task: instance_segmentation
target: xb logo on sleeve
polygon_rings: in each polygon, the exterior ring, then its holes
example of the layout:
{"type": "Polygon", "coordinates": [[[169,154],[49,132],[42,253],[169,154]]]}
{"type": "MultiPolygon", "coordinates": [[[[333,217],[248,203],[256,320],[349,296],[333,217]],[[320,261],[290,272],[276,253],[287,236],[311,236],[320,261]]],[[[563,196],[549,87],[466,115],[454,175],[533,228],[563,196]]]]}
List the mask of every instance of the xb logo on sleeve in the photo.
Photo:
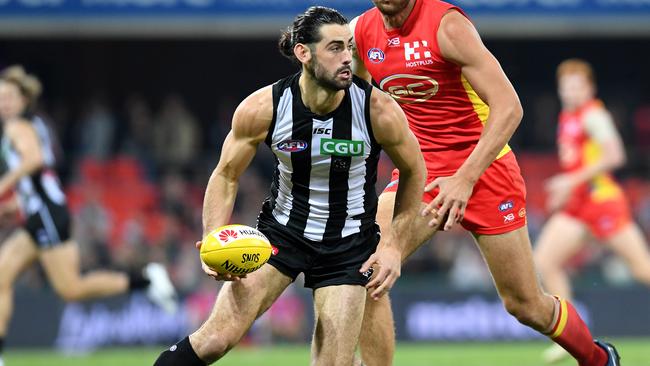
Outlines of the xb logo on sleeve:
{"type": "Polygon", "coordinates": [[[344,140],[338,139],[322,138],[320,145],[320,155],[347,156],[362,156],[364,153],[364,141],[344,140]]]}

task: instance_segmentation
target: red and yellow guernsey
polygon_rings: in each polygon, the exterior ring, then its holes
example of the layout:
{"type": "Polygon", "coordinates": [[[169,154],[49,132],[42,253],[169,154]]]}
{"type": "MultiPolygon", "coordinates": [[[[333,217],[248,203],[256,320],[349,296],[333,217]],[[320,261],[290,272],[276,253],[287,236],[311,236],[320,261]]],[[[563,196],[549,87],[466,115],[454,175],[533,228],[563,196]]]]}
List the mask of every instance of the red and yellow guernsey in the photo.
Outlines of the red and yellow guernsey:
{"type": "MultiPolygon", "coordinates": [[[[564,111],[560,113],[557,138],[558,143],[560,164],[563,171],[569,173],[576,171],[593,164],[601,158],[603,151],[599,144],[590,137],[586,129],[586,116],[595,110],[604,108],[603,103],[599,100],[594,99],[574,111],[568,112],[564,111]]],[[[609,173],[602,173],[574,189],[574,198],[588,198],[594,202],[602,202],[617,199],[623,196],[623,192],[618,184],[609,173]]]]}
{"type": "MultiPolygon", "coordinates": [[[[409,16],[401,28],[386,31],[380,11],[374,7],[360,16],[355,28],[355,40],[358,52],[365,66],[381,89],[389,94],[400,104],[408,119],[411,129],[419,141],[430,175],[438,176],[454,174],[476,146],[489,114],[489,107],[477,94],[462,74],[459,66],[442,58],[437,40],[437,34],[441,19],[446,12],[454,10],[464,14],[459,8],[445,2],[434,0],[418,0],[409,16]]],[[[498,155],[497,159],[509,152],[510,148],[507,144],[498,155]]]]}

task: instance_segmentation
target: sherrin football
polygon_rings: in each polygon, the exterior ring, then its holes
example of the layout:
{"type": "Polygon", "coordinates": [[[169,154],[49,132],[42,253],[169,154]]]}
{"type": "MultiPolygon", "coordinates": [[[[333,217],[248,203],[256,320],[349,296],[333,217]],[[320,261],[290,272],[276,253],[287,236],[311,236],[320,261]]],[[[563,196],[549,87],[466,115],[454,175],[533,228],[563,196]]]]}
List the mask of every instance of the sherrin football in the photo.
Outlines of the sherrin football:
{"type": "Polygon", "coordinates": [[[272,247],[266,236],[256,229],[245,225],[227,225],[216,229],[209,233],[202,241],[202,245],[200,251],[201,260],[212,269],[217,272],[223,274],[228,273],[234,275],[242,275],[253,272],[261,267],[270,258],[272,251],[272,247]]]}

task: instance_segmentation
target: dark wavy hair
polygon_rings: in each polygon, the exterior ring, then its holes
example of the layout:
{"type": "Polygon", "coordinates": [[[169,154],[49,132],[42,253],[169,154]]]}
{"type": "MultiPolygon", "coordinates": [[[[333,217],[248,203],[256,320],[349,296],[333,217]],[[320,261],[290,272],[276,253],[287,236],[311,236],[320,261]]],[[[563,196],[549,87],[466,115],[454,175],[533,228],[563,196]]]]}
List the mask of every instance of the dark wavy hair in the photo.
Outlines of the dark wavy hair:
{"type": "Polygon", "coordinates": [[[280,53],[294,62],[299,63],[295,56],[293,49],[296,44],[310,44],[319,42],[321,39],[320,28],[324,25],[333,24],[346,25],[349,21],[336,10],[331,8],[320,6],[312,6],[303,13],[295,17],[292,25],[282,32],[278,44],[280,53]]]}

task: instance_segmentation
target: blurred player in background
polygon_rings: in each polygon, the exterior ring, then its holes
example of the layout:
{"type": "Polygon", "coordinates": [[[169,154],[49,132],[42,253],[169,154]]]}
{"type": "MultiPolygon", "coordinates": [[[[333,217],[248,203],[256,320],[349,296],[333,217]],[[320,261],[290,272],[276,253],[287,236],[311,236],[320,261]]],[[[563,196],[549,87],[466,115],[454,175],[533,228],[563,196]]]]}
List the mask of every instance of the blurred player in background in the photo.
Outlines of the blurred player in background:
{"type": "MultiPolygon", "coordinates": [[[[544,293],[537,278],[526,224],[525,187],[517,162],[507,143],[521,121],[522,109],[516,92],[496,59],[484,45],[472,23],[459,8],[439,0],[373,0],[375,7],[352,21],[358,57],[355,72],[367,80],[374,79],[380,87],[398,101],[406,114],[411,128],[419,140],[428,170],[426,193],[422,198],[423,215],[413,226],[415,238],[403,253],[403,260],[439,229],[446,230],[459,223],[474,236],[492,275],[499,295],[507,311],[520,322],[548,336],[570,352],[582,366],[618,365],[618,355],[610,345],[594,341],[586,325],[569,302],[544,293]]],[[[368,300],[360,343],[363,361],[369,366],[391,365],[394,351],[394,328],[389,299],[383,298],[378,301],[368,300]]],[[[388,226],[394,204],[394,187],[401,173],[396,169],[391,182],[381,196],[377,218],[383,234],[391,232],[388,226]]],[[[376,253],[379,257],[383,249],[380,244],[376,253]]]]}
{"type": "MultiPolygon", "coordinates": [[[[587,242],[589,234],[602,241],[626,262],[635,278],[646,285],[650,285],[650,253],[642,233],[631,217],[630,209],[622,189],[610,174],[625,163],[625,151],[619,134],[611,116],[600,100],[596,99],[596,84],[594,72],[590,64],[581,59],[568,59],[560,64],[557,70],[558,93],[562,104],[557,136],[560,163],[563,172],[551,178],[547,183],[548,195],[547,207],[552,215],[542,230],[535,249],[535,257],[546,291],[570,300],[572,293],[569,277],[564,267],[567,261],[579,252],[587,242]]],[[[551,347],[544,355],[550,363],[567,354],[561,348],[551,347]]]]}
{"type": "Polygon", "coordinates": [[[313,289],[316,319],[312,350],[312,365],[333,366],[348,366],[352,364],[362,322],[369,273],[360,273],[359,269],[375,250],[379,239],[375,219],[377,204],[375,186],[379,153],[382,148],[405,175],[398,188],[391,235],[382,235],[381,241],[395,263],[384,268],[377,268],[372,275],[380,291],[390,288],[399,274],[400,249],[408,239],[411,223],[419,210],[419,199],[424,187],[425,168],[416,139],[409,130],[404,114],[391,98],[352,74],[352,36],[345,18],[332,8],[312,7],[295,18],[292,26],[280,37],[280,53],[301,65],[301,72],[283,79],[252,94],[241,103],[234,114],[231,131],[224,142],[220,160],[209,181],[204,201],[204,234],[229,222],[237,191],[239,177],[254,157],[259,144],[266,143],[276,156],[276,168],[269,199],[265,201],[258,220],[258,228],[278,250],[263,267],[241,279],[216,273],[203,264],[204,271],[217,279],[234,280],[222,286],[210,317],[197,331],[161,354],[155,366],[199,366],[220,359],[244,336],[256,318],[262,315],[300,273],[305,273],[305,287],[313,289]]]}
{"type": "Polygon", "coordinates": [[[164,267],[156,263],[149,264],[142,271],[131,274],[108,271],[96,271],[81,275],[79,265],[79,251],[77,243],[70,237],[71,219],[66,203],[66,199],[54,169],[55,159],[48,130],[43,120],[34,114],[35,105],[41,92],[41,85],[37,78],[28,74],[19,66],[12,66],[0,72],[0,119],[2,123],[1,155],[7,166],[7,170],[0,178],[0,197],[15,189],[14,198],[2,200],[0,211],[5,218],[9,215],[20,214],[22,223],[0,246],[0,352],[3,345],[12,311],[14,281],[25,268],[38,259],[55,291],[66,301],[78,301],[120,294],[139,289],[146,289],[150,299],[168,311],[173,312],[176,306],[175,293],[164,267]]]}

